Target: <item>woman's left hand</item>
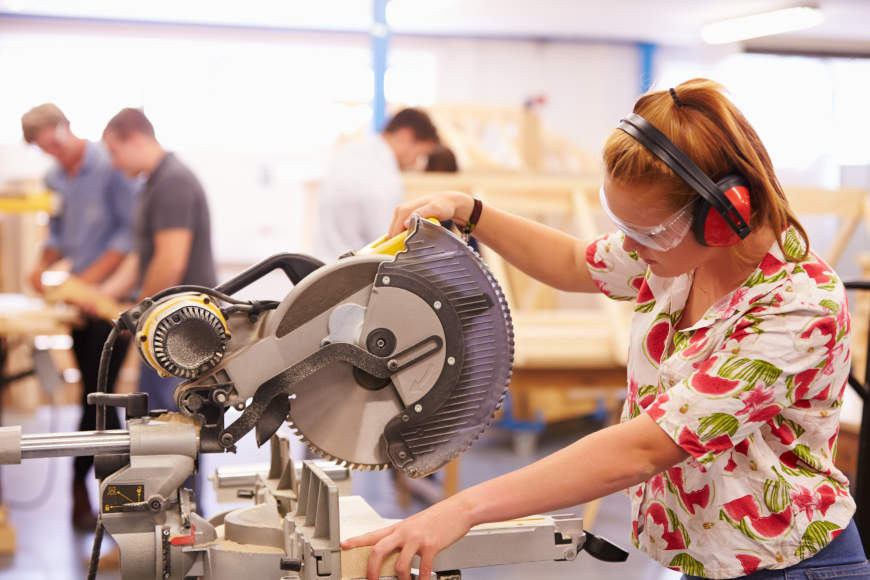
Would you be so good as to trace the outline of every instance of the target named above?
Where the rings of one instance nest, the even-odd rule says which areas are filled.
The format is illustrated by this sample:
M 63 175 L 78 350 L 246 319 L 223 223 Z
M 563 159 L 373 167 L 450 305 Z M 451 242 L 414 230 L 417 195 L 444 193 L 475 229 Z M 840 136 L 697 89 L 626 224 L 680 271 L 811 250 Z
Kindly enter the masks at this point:
M 399 580 L 410 580 L 411 563 L 415 554 L 420 557 L 418 578 L 429 579 L 435 556 L 442 550 L 463 537 L 471 529 L 470 513 L 454 496 L 391 526 L 349 539 L 341 543 L 342 549 L 351 549 L 369 545 L 373 546 L 367 565 L 367 579 L 377 580 L 384 559 L 395 551 L 401 551 L 395 563 L 395 570 Z

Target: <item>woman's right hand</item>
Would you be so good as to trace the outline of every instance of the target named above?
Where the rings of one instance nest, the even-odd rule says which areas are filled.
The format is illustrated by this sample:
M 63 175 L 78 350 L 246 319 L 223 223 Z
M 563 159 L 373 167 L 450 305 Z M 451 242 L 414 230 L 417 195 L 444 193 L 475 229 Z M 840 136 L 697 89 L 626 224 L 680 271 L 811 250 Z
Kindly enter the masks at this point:
M 472 197 L 466 193 L 455 191 L 442 191 L 413 199 L 396 207 L 387 238 L 392 238 L 407 229 L 411 215 L 416 214 L 424 218 L 436 218 L 441 221 L 452 220 L 456 219 L 463 224 L 469 217 L 473 209 L 474 201 Z
M 399 552 L 394 568 L 399 580 L 410 580 L 412 561 L 415 556 L 420 557 L 418 578 L 430 579 L 435 557 L 440 551 L 454 543 L 467 534 L 472 525 L 469 507 L 460 500 L 460 496 L 452 496 L 404 520 L 387 527 L 343 541 L 341 545 L 342 550 L 348 550 L 365 546 L 373 546 L 367 562 L 367 579 L 372 580 L 379 578 L 383 562 L 392 552 Z

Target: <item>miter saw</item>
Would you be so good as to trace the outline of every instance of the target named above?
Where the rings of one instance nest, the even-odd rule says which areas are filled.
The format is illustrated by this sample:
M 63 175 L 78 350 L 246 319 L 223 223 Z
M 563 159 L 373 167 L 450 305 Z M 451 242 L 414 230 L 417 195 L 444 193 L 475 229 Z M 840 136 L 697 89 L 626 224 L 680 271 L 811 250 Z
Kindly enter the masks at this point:
M 507 304 L 497 282 L 474 251 L 440 225 L 414 216 L 406 237 L 380 241 L 326 266 L 312 257 L 289 253 L 269 258 L 215 289 L 190 286 L 170 288 L 122 313 L 105 346 L 99 380 L 104 386 L 114 340 L 121 331 L 130 331 L 144 360 L 162 375 L 187 378 L 174 392 L 180 414 L 148 409 L 146 395 L 91 394 L 88 401 L 98 406 L 97 432 L 22 436 L 19 428 L 0 428 L 0 463 L 17 463 L 23 458 L 68 455 L 94 455 L 101 496 L 99 538 L 104 527 L 120 547 L 122 579 L 185 578 L 228 579 L 243 573 L 266 579 L 353 578 L 339 547 L 339 531 L 361 533 L 384 523 L 360 498 L 339 497 L 336 481 L 351 469 L 394 469 L 414 478 L 430 474 L 463 452 L 486 429 L 506 392 L 512 369 L 513 331 Z M 626 553 L 582 530 L 580 518 L 539 516 L 530 520 L 475 530 L 435 560 L 441 575 L 460 567 L 548 559 L 573 559 L 583 547 L 602 559 L 623 560 Z M 198 452 L 234 451 L 238 440 L 253 429 L 258 445 L 272 440 L 272 465 L 251 474 L 236 490 L 256 505 L 206 520 L 195 513 L 192 492 L 182 486 L 194 469 Z M 282 301 L 240 301 L 232 295 L 275 269 L 283 270 L 295 287 Z M 289 456 L 287 440 L 274 434 L 286 420 L 305 442 L 337 468 L 306 462 L 299 473 Z M 121 406 L 127 410 L 127 430 L 105 431 L 105 406 Z M 240 412 L 234 421 L 226 422 L 230 407 Z

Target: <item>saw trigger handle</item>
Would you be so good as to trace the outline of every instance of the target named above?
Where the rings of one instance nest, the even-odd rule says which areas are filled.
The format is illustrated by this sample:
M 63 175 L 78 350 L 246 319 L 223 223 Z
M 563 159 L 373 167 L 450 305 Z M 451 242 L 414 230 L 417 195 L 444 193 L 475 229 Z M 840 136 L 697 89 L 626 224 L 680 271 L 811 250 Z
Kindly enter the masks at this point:
M 585 550 L 592 556 L 598 560 L 610 562 L 624 562 L 628 557 L 628 552 L 615 544 L 604 538 L 599 537 L 585 530 L 585 541 L 578 550 L 578 552 Z
M 410 228 L 389 239 L 385 235 L 372 242 L 355 253 L 357 255 L 380 254 L 389 255 L 394 255 L 401 251 L 405 250 L 405 240 L 410 233 Z M 425 218 L 436 225 L 440 225 L 440 222 L 435 218 Z

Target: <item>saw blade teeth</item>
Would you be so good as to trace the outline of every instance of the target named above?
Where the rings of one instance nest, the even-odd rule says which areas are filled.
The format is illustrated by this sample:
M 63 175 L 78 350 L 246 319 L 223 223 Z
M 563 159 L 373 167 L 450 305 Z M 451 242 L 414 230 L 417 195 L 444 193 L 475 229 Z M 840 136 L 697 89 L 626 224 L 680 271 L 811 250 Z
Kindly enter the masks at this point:
M 382 464 L 372 465 L 355 463 L 335 456 L 323 450 L 306 438 L 297 429 L 301 441 L 313 452 L 322 458 L 333 462 L 340 466 L 355 470 L 362 471 L 382 470 L 388 468 L 390 464 Z

